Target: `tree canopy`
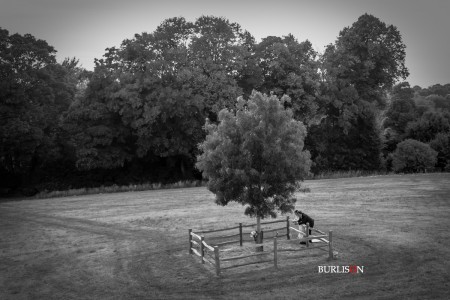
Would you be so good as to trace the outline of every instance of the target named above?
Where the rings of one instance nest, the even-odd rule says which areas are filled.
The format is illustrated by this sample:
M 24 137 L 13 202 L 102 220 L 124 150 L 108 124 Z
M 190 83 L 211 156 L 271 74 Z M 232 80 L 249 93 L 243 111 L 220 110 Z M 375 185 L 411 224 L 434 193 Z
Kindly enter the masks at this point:
M 246 35 L 237 24 L 233 24 L 222 18 L 208 17 L 201 17 L 194 23 L 187 22 L 184 18 L 174 18 L 166 20 L 151 34 L 135 35 L 134 39 L 124 40 L 120 48 L 109 48 L 103 59 L 97 60 L 95 72 L 90 81 L 85 99 L 70 109 L 69 120 L 82 120 L 80 126 L 85 129 L 75 134 L 74 143 L 77 147 L 78 166 L 85 169 L 121 167 L 135 158 L 177 160 L 182 171 L 184 164 L 194 160 L 197 145 L 203 138 L 202 126 L 206 117 L 213 119 L 217 118 L 217 112 L 224 107 L 231 107 L 234 100 L 241 92 L 235 81 L 235 74 L 241 69 Z
M 328 46 L 322 58 L 321 70 L 322 74 L 321 95 L 325 116 L 318 125 L 311 128 L 307 143 L 308 147 L 312 148 L 313 157 L 316 163 L 315 168 L 333 170 L 349 170 L 353 169 L 376 170 L 381 167 L 381 151 L 382 147 L 380 113 L 384 109 L 387 91 L 391 88 L 397 79 L 406 77 L 408 72 L 405 66 L 405 46 L 402 41 L 401 35 L 395 26 L 386 24 L 372 15 L 364 14 L 351 26 L 343 29 L 335 43 Z
M 424 88 L 399 81 L 409 75 L 405 65 L 406 49 L 398 29 L 369 14 L 363 14 L 350 26 L 342 29 L 334 43 L 328 45 L 323 53 L 317 53 L 308 40 L 298 41 L 291 33 L 284 36 L 266 36 L 259 42 L 238 24 L 222 17 L 202 16 L 191 22 L 181 17 L 165 19 L 154 31 L 137 33 L 117 46 L 107 48 L 103 56 L 96 59 L 94 72 L 83 69 L 76 58 L 67 58 L 60 63 L 56 61 L 56 50 L 46 42 L 31 35 L 10 34 L 7 30 L 0 29 L 0 176 L 6 179 L 0 183 L 0 189 L 28 186 L 46 190 L 105 185 L 202 179 L 195 165 L 207 133 L 202 129 L 207 118 L 211 127 L 220 125 L 219 112 L 225 109 L 229 114 L 249 112 L 246 100 L 235 101 L 240 96 L 253 103 L 261 100 L 251 91 L 258 90 L 272 98 L 282 98 L 280 106 L 301 123 L 302 148 L 311 153 L 311 171 L 315 174 L 332 171 L 353 170 L 393 170 L 393 152 L 403 140 L 413 139 L 428 145 L 437 152 L 436 170 L 446 170 L 449 165 L 448 140 L 450 133 L 450 84 L 437 84 Z M 265 216 L 277 206 L 268 202 L 266 209 L 256 206 L 247 213 Z
M 278 96 L 289 95 L 290 101 L 284 104 L 292 109 L 296 119 L 301 121 L 308 125 L 316 119 L 319 114 L 319 104 L 317 100 L 319 83 L 318 84 L 319 76 L 318 71 L 319 65 L 317 59 L 318 54 L 313 50 L 312 45 L 308 40 L 299 43 L 291 34 L 282 38 L 273 36 L 265 37 L 255 48 L 255 57 L 261 70 L 262 76 L 262 82 L 257 88 L 263 92 L 268 93 L 273 93 Z
M 432 149 L 429 145 L 412 139 L 408 139 L 403 141 L 398 144 L 396 149 L 393 154 L 393 170 L 397 172 L 414 173 L 412 172 L 428 171 L 433 169 L 436 163 L 438 153 Z
M 245 214 L 262 218 L 270 216 L 275 217 L 278 210 L 284 213 L 292 211 L 295 201 L 293 194 L 299 187 L 299 182 L 307 176 L 311 164 L 309 152 L 304 150 L 304 139 L 306 135 L 306 129 L 302 123 L 293 119 L 293 112 L 289 109 L 284 109 L 282 101 L 273 95 L 268 96 L 254 91 L 247 101 L 239 97 L 235 110 L 224 109 L 219 114 L 219 124 L 214 124 L 209 121 L 206 125 L 207 135 L 205 141 L 199 145 L 202 153 L 198 156 L 196 166 L 208 180 L 207 188 L 216 195 L 216 203 L 220 205 L 226 205 L 232 200 L 246 206 Z
M 10 35 L 8 31 L 0 28 L 0 165 L 1 173 L 5 172 L 10 175 L 19 177 L 27 183 L 30 179 L 28 175 L 42 167 L 61 158 L 61 146 L 59 142 L 60 124 L 62 113 L 67 110 L 75 94 L 77 81 L 71 76 L 71 70 L 68 64 L 57 64 L 55 57 L 56 50 L 46 42 L 28 34 L 23 35 L 15 34 Z

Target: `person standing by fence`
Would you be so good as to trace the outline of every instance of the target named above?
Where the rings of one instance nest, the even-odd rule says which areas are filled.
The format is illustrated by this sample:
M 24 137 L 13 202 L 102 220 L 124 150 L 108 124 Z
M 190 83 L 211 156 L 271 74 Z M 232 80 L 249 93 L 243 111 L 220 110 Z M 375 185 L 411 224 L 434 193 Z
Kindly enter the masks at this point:
M 311 218 L 311 217 L 304 213 L 299 210 L 295 210 L 294 212 L 298 219 L 299 220 L 294 221 L 295 224 L 296 222 L 299 226 L 299 230 L 306 233 L 304 227 L 307 223 L 309 223 L 309 227 L 312 228 L 314 227 L 314 219 Z M 311 229 L 309 229 L 309 235 L 313 234 L 312 233 Z M 300 242 L 300 244 L 306 244 L 306 242 Z

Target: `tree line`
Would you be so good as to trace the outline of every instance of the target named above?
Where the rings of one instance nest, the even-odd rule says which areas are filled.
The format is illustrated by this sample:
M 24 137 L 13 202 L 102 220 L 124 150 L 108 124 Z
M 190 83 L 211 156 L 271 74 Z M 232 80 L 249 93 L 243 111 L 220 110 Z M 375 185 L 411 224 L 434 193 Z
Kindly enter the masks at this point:
M 317 53 L 308 40 L 300 42 L 293 35 L 264 37 L 258 44 L 250 33 L 225 18 L 203 16 L 191 23 L 181 17 L 166 19 L 151 33 L 136 34 L 133 38 L 124 40 L 119 47 L 107 48 L 101 59 L 95 59 L 95 71 L 88 71 L 80 67 L 77 58 L 67 58 L 61 64 L 56 61 L 56 49 L 31 35 L 12 34 L 0 27 L 0 170 L 2 193 L 24 188 L 29 192 L 117 184 L 121 185 L 148 182 L 164 182 L 202 178 L 194 163 L 206 135 L 205 122 L 216 123 L 221 109 L 235 110 L 238 97 L 248 98 L 253 90 L 286 99 L 283 105 L 291 110 L 294 119 L 303 123 L 306 130 L 305 149 L 309 151 L 312 159 L 311 171 L 315 174 L 331 171 L 353 170 L 409 172 L 450 169 L 449 135 L 450 131 L 450 85 L 435 85 L 425 89 L 402 82 L 409 74 L 405 64 L 406 51 L 400 33 L 395 26 L 386 24 L 372 15 L 364 14 L 350 26 L 342 29 L 334 43 L 328 45 L 322 53 Z

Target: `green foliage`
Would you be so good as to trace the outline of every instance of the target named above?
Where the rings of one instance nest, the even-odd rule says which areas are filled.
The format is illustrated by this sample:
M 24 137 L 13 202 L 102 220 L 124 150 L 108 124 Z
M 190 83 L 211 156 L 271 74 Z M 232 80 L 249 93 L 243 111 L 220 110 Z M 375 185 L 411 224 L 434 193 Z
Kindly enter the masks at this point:
M 438 133 L 446 133 L 450 132 L 450 113 L 444 112 L 445 113 L 429 111 L 424 113 L 421 118 L 411 122 L 409 122 L 406 128 L 405 133 L 406 138 L 414 139 L 422 142 L 427 143 L 434 139 Z
M 11 34 L 0 27 L 0 176 L 4 179 L 0 186 L 12 187 L 19 185 L 49 190 L 90 186 L 137 183 L 151 181 L 170 182 L 200 177 L 193 167 L 199 152 L 198 145 L 205 139 L 204 122 L 209 119 L 208 128 L 222 128 L 224 122 L 248 113 L 253 105 L 268 105 L 281 115 L 286 112 L 272 103 L 276 97 L 287 95 L 280 104 L 295 120 L 303 122 L 308 129 L 308 137 L 301 125 L 299 131 L 301 142 L 295 142 L 302 154 L 296 171 L 286 171 L 288 159 L 282 156 L 281 164 L 274 166 L 275 154 L 284 149 L 262 150 L 262 145 L 286 145 L 258 131 L 242 149 L 233 148 L 236 154 L 244 148 L 255 153 L 250 159 L 247 152 L 236 160 L 241 169 L 226 182 L 217 181 L 211 186 L 218 192 L 220 205 L 237 198 L 249 204 L 248 215 L 272 216 L 276 208 L 287 212 L 291 206 L 291 193 L 295 187 L 294 181 L 306 174 L 309 169 L 308 153 L 303 152 L 303 139 L 314 160 L 313 173 L 349 171 L 371 172 L 382 168 L 400 141 L 410 138 L 429 143 L 438 153 L 437 169 L 449 169 L 448 137 L 450 130 L 450 84 L 431 86 L 425 89 L 416 86 L 412 88 L 405 82 L 392 87 L 396 81 L 408 74 L 405 64 L 405 48 L 398 30 L 365 13 L 352 26 L 342 29 L 335 43 L 328 46 L 320 58 L 308 40 L 299 43 L 291 34 L 282 37 L 268 36 L 258 44 L 250 33 L 224 18 L 202 16 L 192 23 L 181 17 L 166 19 L 151 33 L 136 34 L 133 38 L 124 40 L 120 46 L 108 48 L 101 59 L 96 59 L 95 72 L 89 72 L 79 67 L 77 58 L 67 58 L 60 64 L 55 61 L 55 49 L 45 42 L 30 35 Z M 241 101 L 237 109 L 235 99 L 241 95 L 251 96 L 249 102 Z M 279 182 L 256 164 L 257 160 L 278 177 Z M 255 181 L 262 178 L 270 183 L 258 190 Z M 259 94 L 251 94 L 254 89 L 270 94 L 269 100 Z M 273 125 L 275 134 L 290 135 Z M 251 131 L 246 124 L 233 127 Z M 241 178 L 246 186 L 236 184 Z M 264 111 L 256 107 L 252 113 Z
M 383 126 L 384 130 L 383 134 L 384 140 L 384 145 L 383 150 L 385 155 L 387 155 L 395 150 L 397 144 L 404 139 L 405 131 L 408 123 L 416 119 L 416 106 L 413 98 L 414 96 L 414 90 L 410 87 L 408 82 L 403 82 L 394 86 L 391 93 L 391 97 L 387 109 L 384 114 Z
M 202 128 L 206 117 L 215 120 L 220 109 L 233 106 L 234 99 L 241 93 L 234 78 L 236 73 L 242 69 L 245 37 L 247 33 L 242 33 L 238 25 L 221 18 L 209 17 L 200 17 L 195 24 L 188 22 L 183 18 L 174 18 L 166 20 L 151 34 L 135 35 L 134 39 L 124 40 L 120 48 L 109 48 L 103 59 L 97 60 L 95 71 L 86 91 L 86 98 L 72 107 L 68 117 L 69 123 L 79 120 L 74 128 L 83 128 L 73 135 L 77 151 L 77 166 L 86 169 L 120 167 L 135 158 L 149 159 L 174 158 L 181 159 L 181 172 L 184 162 L 193 165 L 197 144 L 205 137 Z
M 407 124 L 415 119 L 415 104 L 413 98 L 414 93 L 407 82 L 403 82 L 393 87 L 392 94 L 392 98 L 390 103 L 386 112 L 386 118 L 383 124 L 385 128 L 390 128 L 396 131 L 400 135 L 404 134 Z
M 450 158 L 448 152 L 448 135 L 450 132 L 450 101 L 441 95 L 447 92 L 446 88 L 450 85 L 443 86 L 439 85 L 432 86 L 427 89 L 423 89 L 417 86 L 411 89 L 407 83 L 401 83 L 393 88 L 392 93 L 392 99 L 385 115 L 385 119 L 383 124 L 385 128 L 384 134 L 385 142 L 384 149 L 388 164 L 393 155 L 387 155 L 394 151 L 397 144 L 403 140 L 408 139 L 413 139 L 425 143 L 429 143 L 432 148 L 438 153 L 437 160 L 436 169 L 445 171 Z
M 423 172 L 433 170 L 437 160 L 437 152 L 435 151 L 428 145 L 419 141 L 411 139 L 406 140 L 401 142 L 397 145 L 397 148 L 393 154 L 393 159 L 392 163 L 394 172 L 406 172 L 404 173 Z
M 450 112 L 450 94 L 446 97 L 434 94 L 427 96 L 426 99 L 428 101 L 432 104 L 434 109 L 437 111 L 445 111 Z
M 259 44 L 255 46 L 255 57 L 261 70 L 262 76 L 262 81 L 260 85 L 256 87 L 263 92 L 268 93 L 273 93 L 278 96 L 287 95 L 290 97 L 290 101 L 284 104 L 292 109 L 295 118 L 306 124 L 314 122 L 317 117 L 319 108 L 316 99 L 319 84 L 318 63 L 316 59 L 317 53 L 313 50 L 312 45 L 308 40 L 299 43 L 291 34 L 282 38 L 271 36 L 264 38 Z
M 392 25 L 388 26 L 372 15 L 363 14 L 351 27 L 347 27 L 342 30 L 335 44 L 328 46 L 322 58 L 323 62 L 323 70 L 324 84 L 322 92 L 327 103 L 327 115 L 337 120 L 339 126 L 346 130 L 350 125 L 351 119 L 355 118 L 362 111 L 367 110 L 369 104 L 377 105 L 383 109 L 385 102 L 385 93 L 394 83 L 398 77 L 406 78 L 408 72 L 405 66 L 405 46 L 402 41 L 399 31 Z
M 244 58 L 250 42 L 253 42 L 253 39 L 249 33 L 241 30 L 240 25 L 236 23 L 230 23 L 227 19 L 209 16 L 202 16 L 196 20 L 195 24 L 193 24 L 194 32 L 190 46 L 190 57 L 196 67 L 199 67 L 205 74 L 210 75 L 215 72 L 220 71 L 224 71 L 227 75 L 236 76 L 241 72 L 244 66 Z
M 29 34 L 22 35 L 16 34 L 10 35 L 8 31 L 0 28 L 0 141 L 0 170 L 12 176 L 16 175 L 22 177 L 23 184 L 29 181 L 36 170 L 42 168 L 63 158 L 64 141 L 60 138 L 60 124 L 62 113 L 67 110 L 73 99 L 76 89 L 76 82 L 71 79 L 69 67 L 58 64 L 55 59 L 55 50 L 43 40 L 39 40 Z
M 375 125 L 375 116 L 371 110 L 367 110 L 355 119 L 351 120 L 349 128 L 346 133 L 330 118 L 324 119 L 319 125 L 311 127 L 307 139 L 307 145 L 311 151 L 314 158 L 313 171 L 315 175 L 324 172 L 329 172 L 359 170 L 370 171 L 379 170 L 381 167 L 380 153 L 381 149 L 381 140 L 380 135 Z
M 440 96 L 445 97 L 450 94 L 450 84 L 440 85 L 442 84 L 436 84 L 427 88 L 422 89 L 418 89 L 417 91 L 420 96 L 422 96 L 426 97 L 432 95 L 436 95 Z
M 302 123 L 294 120 L 292 110 L 284 109 L 282 104 L 276 96 L 268 96 L 254 92 L 246 102 L 242 97 L 238 99 L 236 111 L 225 109 L 220 112 L 218 125 L 208 122 L 206 126 L 207 134 L 206 139 L 200 146 L 202 153 L 198 157 L 196 166 L 208 180 L 207 188 L 216 195 L 216 203 L 220 205 L 226 205 L 232 200 L 247 206 L 245 214 L 259 217 L 276 216 L 276 210 L 286 213 L 293 209 L 295 201 L 293 194 L 299 187 L 298 180 L 303 180 L 308 173 L 311 164 L 309 152 L 303 150 L 303 141 L 306 135 L 306 130 Z
M 349 87 L 353 87 L 361 100 L 371 102 L 377 102 L 382 104 L 383 100 L 381 93 L 387 89 L 393 86 L 397 78 L 406 78 L 409 74 L 405 64 L 405 46 L 402 41 L 401 34 L 394 25 L 387 25 L 374 16 L 367 14 L 363 14 L 351 27 L 347 27 L 342 30 L 335 44 L 328 47 L 324 55 L 324 60 L 326 71 L 326 77 L 330 76 L 335 78 L 335 83 L 338 88 Z
M 450 171 L 450 132 L 445 133 L 441 132 L 441 133 L 436 134 L 435 138 L 430 142 L 430 147 L 438 153 L 436 167 L 438 170 L 445 171 Z
M 320 123 L 311 127 L 307 142 L 308 149 L 311 149 L 315 164 L 314 172 L 356 169 L 371 170 L 379 169 L 381 165 L 380 159 L 382 146 L 381 133 L 380 110 L 384 108 L 386 92 L 390 89 L 398 77 L 405 78 L 408 74 L 405 64 L 405 48 L 398 30 L 392 25 L 387 25 L 372 15 L 364 14 L 353 25 L 342 30 L 334 45 L 329 45 L 321 59 L 322 63 L 321 70 L 322 80 L 320 102 L 325 114 Z

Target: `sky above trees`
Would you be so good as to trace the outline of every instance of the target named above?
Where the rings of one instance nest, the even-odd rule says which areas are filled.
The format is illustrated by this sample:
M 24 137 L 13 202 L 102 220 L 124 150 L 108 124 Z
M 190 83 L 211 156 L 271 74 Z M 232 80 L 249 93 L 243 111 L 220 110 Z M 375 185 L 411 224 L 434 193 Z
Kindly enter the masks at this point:
M 95 58 L 102 58 L 105 48 L 119 45 L 124 39 L 133 37 L 135 33 L 152 32 L 164 19 L 181 15 L 192 22 L 201 15 L 210 15 L 226 17 L 232 22 L 236 22 L 256 37 L 257 41 L 268 35 L 282 36 L 291 33 L 300 41 L 309 39 L 316 51 L 323 52 L 326 45 L 335 42 L 340 30 L 354 23 L 361 14 L 367 13 L 372 14 L 384 22 L 396 26 L 402 35 L 406 47 L 406 65 L 410 71 L 409 81 L 411 86 L 418 85 L 425 87 L 438 83 L 445 84 L 450 82 L 450 36 L 448 32 L 450 25 L 450 2 L 446 0 L 411 1 L 397 0 L 342 0 L 306 1 L 302 0 L 254 1 L 231 0 L 225 1 L 195 0 L 191 1 L 173 0 L 158 1 L 138 0 L 125 1 L 113 0 L 0 0 L 0 27 L 21 34 L 30 33 L 37 38 L 45 40 L 57 50 L 57 58 L 60 62 L 66 57 L 77 57 L 85 68 L 93 70 Z

